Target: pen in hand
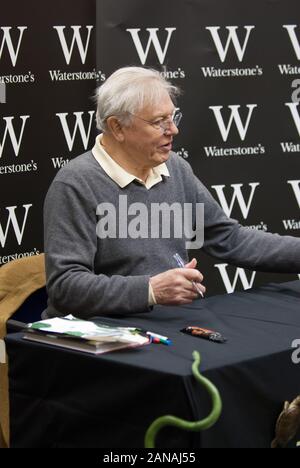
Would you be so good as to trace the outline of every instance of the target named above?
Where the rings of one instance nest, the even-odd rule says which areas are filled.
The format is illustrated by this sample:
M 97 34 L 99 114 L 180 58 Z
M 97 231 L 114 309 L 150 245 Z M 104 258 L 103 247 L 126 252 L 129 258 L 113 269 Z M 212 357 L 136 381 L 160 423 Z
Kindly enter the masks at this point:
M 185 265 L 183 260 L 179 254 L 177 253 L 176 252 L 173 256 L 179 268 L 185 268 Z M 204 294 L 203 293 L 195 281 L 191 281 L 194 287 L 198 293 L 202 298 L 204 298 Z

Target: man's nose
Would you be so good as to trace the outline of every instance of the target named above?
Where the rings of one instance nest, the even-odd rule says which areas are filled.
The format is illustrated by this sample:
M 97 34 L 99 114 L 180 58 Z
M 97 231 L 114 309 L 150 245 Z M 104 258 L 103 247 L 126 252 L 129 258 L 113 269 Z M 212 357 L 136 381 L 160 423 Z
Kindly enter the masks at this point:
M 171 120 L 170 125 L 165 131 L 164 134 L 166 135 L 170 135 L 174 136 L 178 134 L 179 132 L 179 130 L 175 123 L 172 121 Z

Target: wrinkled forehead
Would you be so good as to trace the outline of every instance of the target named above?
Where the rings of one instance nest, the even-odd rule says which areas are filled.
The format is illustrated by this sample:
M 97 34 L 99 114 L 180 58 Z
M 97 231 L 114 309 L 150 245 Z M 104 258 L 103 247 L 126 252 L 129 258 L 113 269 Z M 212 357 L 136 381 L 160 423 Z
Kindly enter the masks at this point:
M 154 95 L 148 96 L 146 95 L 143 104 L 137 109 L 137 113 L 153 117 L 164 116 L 172 115 L 175 109 L 175 105 L 171 98 L 166 90 L 160 90 L 160 92 Z

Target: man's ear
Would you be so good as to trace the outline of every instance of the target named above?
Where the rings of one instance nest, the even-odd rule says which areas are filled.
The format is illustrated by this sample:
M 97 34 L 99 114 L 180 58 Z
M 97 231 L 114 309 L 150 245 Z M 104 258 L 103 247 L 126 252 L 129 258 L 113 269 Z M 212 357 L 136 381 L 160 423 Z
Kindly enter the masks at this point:
M 110 132 L 118 142 L 123 142 L 124 140 L 124 136 L 123 127 L 117 117 L 113 116 L 112 116 L 107 119 L 107 125 Z

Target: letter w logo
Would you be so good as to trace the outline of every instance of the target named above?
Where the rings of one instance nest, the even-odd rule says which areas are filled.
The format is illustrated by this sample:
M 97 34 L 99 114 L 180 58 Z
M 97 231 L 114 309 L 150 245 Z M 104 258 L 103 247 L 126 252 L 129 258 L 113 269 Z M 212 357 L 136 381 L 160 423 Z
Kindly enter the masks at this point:
M 144 51 L 139 35 L 141 29 L 133 28 L 130 29 L 126 29 L 131 35 L 141 62 L 144 66 L 145 65 L 148 55 L 151 44 L 153 43 L 158 59 L 161 65 L 163 65 L 165 58 L 169 45 L 171 37 L 176 28 L 165 28 L 165 30 L 168 33 L 164 48 L 162 48 L 157 36 L 157 31 L 159 31 L 159 28 L 145 28 L 149 33 L 148 43 Z
M 298 39 L 296 35 L 295 29 L 297 28 L 297 25 L 283 25 L 283 29 L 284 28 L 287 30 L 291 41 L 298 60 L 300 60 L 300 47 Z
M 69 128 L 67 120 L 68 113 L 58 113 L 55 115 L 59 117 L 63 129 L 66 141 L 70 152 L 74 149 L 73 148 L 78 128 L 80 133 L 84 149 L 86 150 L 88 146 L 91 128 L 92 123 L 95 111 L 89 111 L 89 120 L 87 132 L 84 125 L 82 115 L 83 117 L 84 112 L 74 112 L 73 114 L 76 118 L 76 120 L 72 136 Z
M 237 35 L 238 26 L 228 26 L 225 28 L 229 31 L 226 44 L 224 48 L 219 35 L 218 31 L 221 27 L 206 27 L 206 29 L 210 31 L 221 61 L 224 62 L 227 56 L 228 50 L 231 42 L 233 43 L 237 56 L 240 62 L 243 60 L 246 49 L 250 35 L 251 31 L 256 27 L 254 26 L 245 26 L 244 29 L 246 29 L 246 36 L 244 42 L 242 46 Z
M 285 104 L 290 110 L 296 127 L 298 131 L 298 132 L 300 138 L 300 119 L 298 109 L 299 103 L 295 102 L 296 103 L 287 103 Z
M 90 38 L 91 31 L 93 28 L 93 25 L 86 26 L 87 30 L 88 30 L 86 42 L 84 47 L 80 32 L 82 26 L 71 26 L 73 32 L 73 36 L 70 48 L 68 48 L 64 32 L 65 26 L 54 26 L 53 28 L 57 31 L 61 45 L 67 65 L 69 65 L 73 52 L 75 42 L 77 44 L 82 63 L 83 65 L 86 60 Z
M 17 141 L 17 139 L 14 128 L 12 122 L 14 119 L 14 117 L 4 117 L 3 119 L 6 123 L 4 134 L 2 139 L 2 143 L 0 140 L 0 157 L 1 159 L 2 155 L 7 135 L 8 134 L 9 134 L 12 145 L 14 149 L 15 155 L 15 156 L 19 156 L 18 155 L 20 148 L 26 121 L 30 116 L 26 115 L 28 116 L 20 116 L 20 117 L 22 121 L 22 127 L 20 133 L 19 139 Z
M 231 184 L 231 186 L 234 190 L 230 205 L 228 204 L 224 194 L 225 185 L 215 185 L 211 187 L 216 191 L 221 205 L 223 210 L 228 217 L 230 217 L 232 212 L 235 201 L 237 198 L 238 203 L 244 219 L 246 220 L 248 216 L 253 199 L 256 188 L 261 184 L 259 183 L 249 183 L 251 189 L 251 193 L 249 197 L 248 204 L 246 204 L 241 188 L 244 184 Z
M 239 111 L 240 105 L 232 105 L 228 106 L 231 111 L 229 122 L 227 126 L 225 125 L 221 110 L 223 109 L 223 106 L 212 106 L 208 107 L 213 111 L 222 137 L 224 142 L 226 142 L 229 136 L 233 121 L 235 122 L 238 131 L 241 139 L 243 141 L 245 140 L 250 122 L 253 112 L 253 110 L 257 107 L 256 103 L 251 105 L 247 105 L 248 110 L 248 114 L 245 125 L 243 125 L 240 115 Z
M 252 288 L 256 274 L 256 271 L 252 272 L 250 280 L 249 281 L 247 277 L 244 269 L 240 267 L 236 269 L 236 271 L 233 282 L 231 284 L 227 270 L 228 264 L 216 264 L 215 266 L 219 271 L 221 275 L 224 284 L 227 292 L 229 294 L 234 292 L 237 284 L 238 279 L 240 279 L 243 286 L 243 289 L 246 290 Z
M 11 31 L 12 27 L 2 27 L 0 28 L 3 32 L 3 36 L 1 45 L 0 50 L 0 58 L 1 60 L 3 51 L 4 47 L 5 43 L 6 44 L 9 52 L 11 61 L 14 68 L 16 65 L 17 59 L 19 52 L 22 39 L 24 31 L 28 28 L 24 26 L 16 28 L 19 30 L 19 37 L 18 42 L 16 48 L 14 48 L 11 37 L 10 29 Z
M 293 189 L 298 205 L 298 206 L 300 210 L 300 188 L 299 183 L 300 185 L 300 180 L 290 180 L 286 182 L 291 185 Z
M 12 224 L 18 244 L 21 245 L 22 240 L 27 219 L 29 210 L 33 205 L 28 203 L 27 205 L 23 205 L 25 212 L 21 229 L 17 219 L 15 211 L 18 206 L 5 207 L 9 214 L 5 230 L 5 232 L 0 222 L 0 242 L 3 249 L 6 243 L 7 238 L 10 224 Z

